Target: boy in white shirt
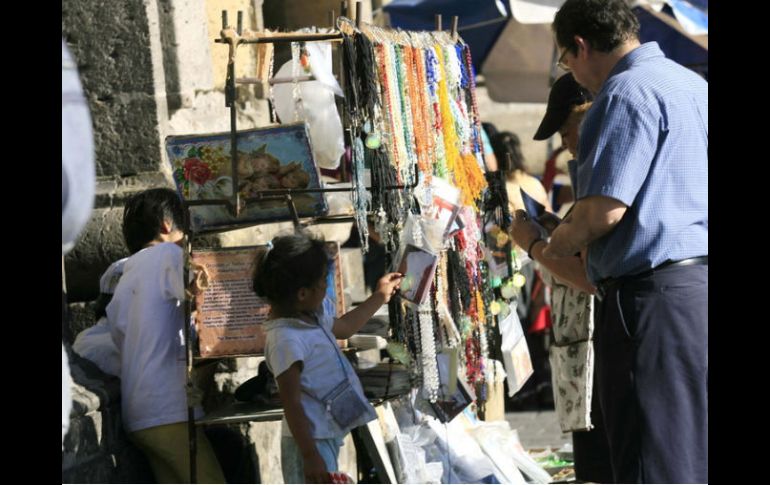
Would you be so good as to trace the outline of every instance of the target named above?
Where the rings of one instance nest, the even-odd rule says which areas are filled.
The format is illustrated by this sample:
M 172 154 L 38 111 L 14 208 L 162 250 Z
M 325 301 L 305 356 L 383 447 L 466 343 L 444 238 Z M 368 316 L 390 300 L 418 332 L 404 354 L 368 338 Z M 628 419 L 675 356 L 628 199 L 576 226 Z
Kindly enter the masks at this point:
M 123 273 L 112 300 L 106 309 L 113 339 L 121 355 L 121 391 L 123 423 L 129 437 L 148 457 L 158 483 L 189 483 L 189 464 L 185 351 L 183 327 L 184 315 L 183 251 L 181 245 L 186 225 L 186 212 L 179 197 L 171 189 L 151 189 L 133 196 L 124 207 L 123 236 L 132 255 L 125 263 Z M 197 482 L 202 483 L 225 483 L 221 468 L 205 435 L 197 429 Z M 195 410 L 196 419 L 202 416 L 202 409 L 198 405 Z

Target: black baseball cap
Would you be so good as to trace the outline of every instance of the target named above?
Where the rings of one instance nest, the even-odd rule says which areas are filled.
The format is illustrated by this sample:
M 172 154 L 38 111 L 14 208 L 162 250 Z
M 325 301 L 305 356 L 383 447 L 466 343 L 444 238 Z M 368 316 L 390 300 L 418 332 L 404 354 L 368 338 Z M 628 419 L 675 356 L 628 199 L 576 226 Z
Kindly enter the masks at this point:
M 577 83 L 571 73 L 567 73 L 554 82 L 549 95 L 547 107 L 545 115 L 540 125 L 533 138 L 535 140 L 546 140 L 555 134 L 566 121 L 573 107 L 589 102 L 592 98 L 589 92 Z

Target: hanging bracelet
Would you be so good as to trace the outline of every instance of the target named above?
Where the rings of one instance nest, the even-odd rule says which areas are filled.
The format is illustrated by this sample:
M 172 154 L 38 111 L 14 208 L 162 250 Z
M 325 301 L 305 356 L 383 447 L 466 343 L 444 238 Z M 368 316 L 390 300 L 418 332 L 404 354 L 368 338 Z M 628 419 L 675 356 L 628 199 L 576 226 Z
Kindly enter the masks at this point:
M 541 237 L 536 237 L 530 244 L 527 253 L 530 259 L 535 260 L 532 254 L 532 251 L 536 243 L 543 241 L 546 241 Z

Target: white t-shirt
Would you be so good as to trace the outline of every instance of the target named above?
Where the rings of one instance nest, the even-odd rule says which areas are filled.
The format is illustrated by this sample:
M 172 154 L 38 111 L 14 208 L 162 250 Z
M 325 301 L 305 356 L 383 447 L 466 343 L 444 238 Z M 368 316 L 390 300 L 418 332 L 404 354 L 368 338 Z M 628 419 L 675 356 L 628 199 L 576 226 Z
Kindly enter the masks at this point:
M 186 374 L 185 351 L 183 328 L 184 315 L 183 256 L 182 248 L 173 243 L 161 243 L 138 252 L 128 259 L 112 300 L 106 309 L 113 340 L 121 354 L 121 385 L 122 413 L 125 430 L 132 432 L 161 425 L 187 421 Z M 202 409 L 196 408 L 196 418 L 202 417 Z
M 77 335 L 72 347 L 79 355 L 95 363 L 102 372 L 120 377 L 120 354 L 113 340 L 106 316 L 102 316 L 96 324 L 82 331 Z M 100 279 L 100 293 L 113 295 L 123 272 L 123 267 L 128 258 L 123 258 L 112 263 L 105 272 Z
M 71 387 L 73 383 L 70 373 L 66 351 L 62 343 L 62 450 L 63 448 L 63 441 L 69 427 L 69 419 L 72 406 L 72 394 Z
M 81 332 L 77 336 L 72 346 L 73 350 L 83 357 L 91 361 L 97 365 L 102 372 L 120 377 L 120 354 L 112 339 L 111 332 L 106 317 L 102 317 L 96 324 Z
M 351 429 L 341 429 L 333 419 L 319 399 L 327 394 L 347 376 L 358 395 L 365 400 L 360 381 L 350 363 L 340 350 L 331 332 L 334 318 L 324 315 L 319 315 L 320 325 L 310 324 L 298 319 L 286 318 L 264 321 L 264 328 L 266 332 L 265 356 L 268 367 L 276 378 L 289 368 L 294 362 L 301 361 L 303 366 L 300 378 L 302 407 L 311 425 L 311 434 L 314 439 L 344 437 Z M 353 428 L 376 418 L 376 413 L 372 407 L 368 405 L 368 412 L 353 424 Z M 284 419 L 282 434 L 291 435 Z

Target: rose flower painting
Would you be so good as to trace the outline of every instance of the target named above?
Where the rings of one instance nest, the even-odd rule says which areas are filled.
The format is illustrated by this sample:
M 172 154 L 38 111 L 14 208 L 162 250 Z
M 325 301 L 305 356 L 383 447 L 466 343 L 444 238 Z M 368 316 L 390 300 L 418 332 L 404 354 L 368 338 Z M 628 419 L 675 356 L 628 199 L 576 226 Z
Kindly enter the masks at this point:
M 247 200 L 273 195 L 268 191 L 288 189 L 320 189 L 320 176 L 311 151 L 307 130 L 304 124 L 291 124 L 238 132 L 236 150 L 237 189 L 234 185 L 234 179 L 232 171 L 230 133 L 166 137 L 166 151 L 172 167 L 174 181 L 180 194 L 185 201 L 230 199 L 235 189 L 246 203 L 238 218 L 233 217 L 225 204 L 215 204 L 191 207 L 190 212 L 193 231 L 200 232 L 240 226 L 255 222 L 289 219 L 291 215 L 284 200 Z M 328 208 L 323 194 L 310 192 L 291 194 L 300 218 L 326 214 Z

